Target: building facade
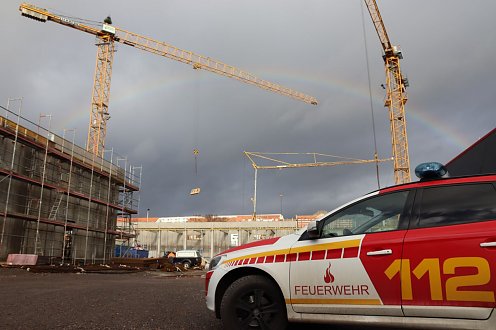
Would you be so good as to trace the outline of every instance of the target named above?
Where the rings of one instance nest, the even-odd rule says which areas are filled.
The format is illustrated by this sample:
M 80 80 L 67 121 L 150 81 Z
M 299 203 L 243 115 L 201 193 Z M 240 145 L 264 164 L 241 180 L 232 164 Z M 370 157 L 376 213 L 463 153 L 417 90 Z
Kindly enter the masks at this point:
M 138 206 L 137 199 L 132 195 L 139 190 L 141 168 L 127 167 L 127 162 L 120 162 L 126 166 L 118 166 L 110 154 L 110 161 L 94 156 L 74 143 L 52 133 L 18 116 L 11 120 L 0 116 L 0 260 L 6 260 L 9 254 L 33 254 L 61 259 L 67 261 L 83 263 L 104 262 L 113 256 L 115 240 L 132 238 L 130 216 L 137 213 Z M 128 220 L 122 224 L 124 228 L 119 228 L 116 221 L 118 216 Z
M 132 224 L 136 231 L 136 238 L 133 245 L 149 250 L 149 257 L 155 257 L 164 256 L 165 252 L 189 249 L 200 251 L 203 256 L 211 257 L 229 248 L 251 242 L 290 234 L 298 230 L 296 221 L 290 220 L 284 220 L 283 214 L 257 214 L 255 221 L 252 215 L 226 215 L 204 216 L 167 217 L 155 218 L 132 218 Z M 120 218 L 118 222 L 125 220 Z

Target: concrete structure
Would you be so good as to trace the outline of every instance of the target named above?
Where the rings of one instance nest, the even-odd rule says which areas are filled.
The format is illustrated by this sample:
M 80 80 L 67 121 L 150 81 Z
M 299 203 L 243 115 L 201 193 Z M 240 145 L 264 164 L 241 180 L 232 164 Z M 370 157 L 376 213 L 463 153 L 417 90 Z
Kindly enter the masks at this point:
M 319 219 L 328 212 L 319 211 L 311 215 L 298 215 L 292 220 L 284 220 L 283 214 L 256 214 L 256 221 L 253 221 L 253 215 L 220 215 L 196 216 L 131 218 L 131 224 L 136 230 L 137 236 L 134 245 L 148 250 L 151 257 L 163 256 L 166 251 L 175 251 L 185 249 L 195 249 L 201 251 L 204 256 L 212 256 L 226 249 L 258 240 L 287 235 L 306 227 L 310 221 Z M 118 223 L 125 220 L 118 218 Z
M 243 221 L 241 222 L 139 222 L 135 223 L 135 227 L 137 234 L 137 240 L 142 246 L 150 251 L 149 257 L 163 256 L 164 252 L 169 251 L 174 251 L 186 249 L 192 249 L 201 251 L 203 256 L 211 257 L 224 250 L 247 243 L 258 240 L 281 236 L 293 233 L 298 229 L 296 221 Z
M 2 107 L 12 120 L 0 116 L 0 260 L 6 260 L 9 253 L 19 253 L 43 255 L 74 262 L 104 262 L 112 256 L 116 239 L 128 239 L 133 236 L 131 232 L 130 216 L 137 213 L 138 201 L 133 194 L 138 191 L 142 168 L 129 167 L 125 159 L 116 157 L 113 152 L 109 153 L 110 161 L 93 156 L 84 149 L 74 144 L 74 130 L 71 131 L 72 141 L 68 141 L 13 113 Z M 117 215 L 126 219 L 125 228 L 118 228 L 116 223 Z

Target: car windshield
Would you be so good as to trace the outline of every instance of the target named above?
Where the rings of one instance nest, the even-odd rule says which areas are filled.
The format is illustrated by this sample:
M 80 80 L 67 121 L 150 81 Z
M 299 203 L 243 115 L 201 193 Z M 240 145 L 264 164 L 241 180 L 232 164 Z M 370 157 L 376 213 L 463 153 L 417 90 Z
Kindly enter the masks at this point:
M 324 224 L 322 228 L 322 237 L 331 237 L 385 231 L 396 230 L 398 227 L 400 216 L 407 198 L 408 192 L 404 191 L 385 195 L 373 197 L 350 206 L 324 219 Z

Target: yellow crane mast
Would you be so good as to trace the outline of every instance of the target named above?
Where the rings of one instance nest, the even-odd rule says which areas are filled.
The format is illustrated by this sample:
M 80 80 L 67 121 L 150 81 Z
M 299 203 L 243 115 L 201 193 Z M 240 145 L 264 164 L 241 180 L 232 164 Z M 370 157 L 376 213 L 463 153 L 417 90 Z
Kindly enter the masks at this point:
M 364 0 L 380 40 L 384 53 L 383 58 L 385 62 L 386 82 L 385 86 L 386 92 L 385 106 L 388 107 L 391 133 L 394 174 L 394 179 L 396 184 L 411 182 L 407 134 L 406 129 L 405 104 L 407 101 L 406 87 L 408 86 L 408 81 L 402 74 L 400 68 L 400 59 L 403 58 L 401 50 L 396 46 L 392 45 L 389 38 L 377 4 L 375 0 Z
M 101 27 L 96 28 L 50 12 L 46 10 L 24 2 L 19 8 L 22 15 L 42 22 L 51 21 L 94 35 L 97 39 L 97 55 L 91 106 L 90 120 L 88 132 L 87 150 L 100 157 L 103 155 L 107 127 L 107 122 L 110 118 L 108 109 L 109 103 L 111 75 L 115 48 L 114 41 L 190 65 L 195 69 L 202 69 L 247 83 L 269 91 L 293 98 L 310 104 L 317 105 L 317 100 L 313 97 L 289 88 L 258 78 L 252 74 L 235 67 L 213 59 L 184 50 L 163 42 L 115 27 L 108 17 Z

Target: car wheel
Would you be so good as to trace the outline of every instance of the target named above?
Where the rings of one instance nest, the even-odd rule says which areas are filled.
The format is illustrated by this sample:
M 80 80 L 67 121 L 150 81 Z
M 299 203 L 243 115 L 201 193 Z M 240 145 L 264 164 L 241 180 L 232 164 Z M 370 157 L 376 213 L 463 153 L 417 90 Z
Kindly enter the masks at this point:
M 191 266 L 191 262 L 188 260 L 183 262 L 183 266 L 185 269 L 189 269 Z
M 232 283 L 225 292 L 221 302 L 220 312 L 222 323 L 226 329 L 285 329 L 287 325 L 287 316 L 285 303 L 283 298 L 276 285 L 266 277 L 259 275 L 250 275 L 241 278 Z

